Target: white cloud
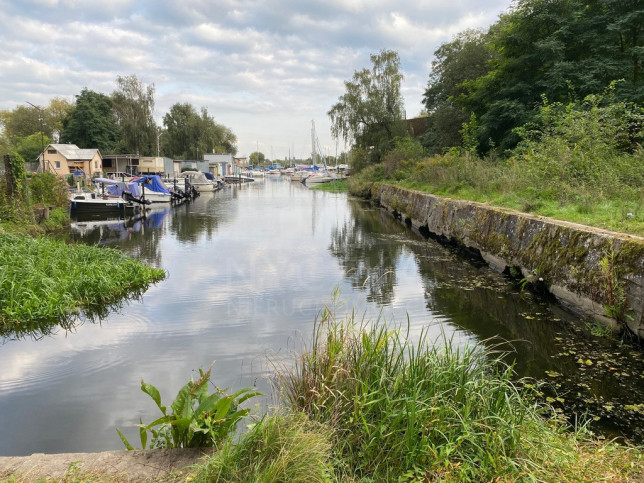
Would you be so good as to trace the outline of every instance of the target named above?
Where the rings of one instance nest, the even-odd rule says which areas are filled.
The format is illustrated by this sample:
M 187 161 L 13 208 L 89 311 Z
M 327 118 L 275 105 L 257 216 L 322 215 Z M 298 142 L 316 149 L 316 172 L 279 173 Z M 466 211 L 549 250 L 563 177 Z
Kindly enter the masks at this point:
M 350 79 L 355 71 L 369 66 L 369 55 L 385 48 L 399 52 L 405 79 L 403 89 L 409 116 L 419 113 L 434 49 L 467 28 L 487 27 L 510 7 L 510 0 L 456 0 L 449 3 L 427 0 L 406 4 L 389 0 L 276 1 L 242 0 L 117 0 L 108 2 L 91 0 L 25 0 L 18 2 L 0 0 L 0 109 L 12 109 L 26 100 L 45 105 L 55 96 L 71 98 L 85 88 L 108 94 L 114 90 L 117 75 L 136 75 L 145 82 L 155 84 L 157 123 L 175 102 L 189 102 L 208 109 L 218 122 L 232 128 L 239 140 L 239 155 L 247 155 L 259 146 L 274 146 L 273 157 L 284 158 L 292 145 L 308 137 L 311 119 L 315 119 L 321 144 L 332 145 L 326 112 L 344 91 L 343 81 Z

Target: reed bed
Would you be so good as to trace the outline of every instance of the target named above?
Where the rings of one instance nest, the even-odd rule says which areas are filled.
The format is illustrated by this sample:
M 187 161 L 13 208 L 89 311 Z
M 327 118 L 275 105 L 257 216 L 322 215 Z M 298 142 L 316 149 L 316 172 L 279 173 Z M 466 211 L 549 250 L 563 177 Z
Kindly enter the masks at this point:
M 295 366 L 282 372 L 280 382 L 284 400 L 293 411 L 305 413 L 310 419 L 331 428 L 337 473 L 353 481 L 585 481 L 598 481 L 609 475 L 611 481 L 630 481 L 631 474 L 641 474 L 641 451 L 607 443 L 598 444 L 583 428 L 570 432 L 551 407 L 538 403 L 531 388 L 514 380 L 512 366 L 504 362 L 502 353 L 481 345 L 460 346 L 444 336 L 439 341 L 430 341 L 424 331 L 413 344 L 402 327 L 391 328 L 379 320 L 372 324 L 354 322 L 353 317 L 337 322 L 330 311 L 326 311 L 316 326 L 310 349 L 299 357 Z
M 152 284 L 166 278 L 163 270 L 149 267 L 115 249 L 78 245 L 69 245 L 52 239 L 27 237 L 0 233 L 0 327 L 5 330 L 34 322 L 47 321 L 55 322 L 66 317 L 116 302 L 126 297 L 138 296 Z

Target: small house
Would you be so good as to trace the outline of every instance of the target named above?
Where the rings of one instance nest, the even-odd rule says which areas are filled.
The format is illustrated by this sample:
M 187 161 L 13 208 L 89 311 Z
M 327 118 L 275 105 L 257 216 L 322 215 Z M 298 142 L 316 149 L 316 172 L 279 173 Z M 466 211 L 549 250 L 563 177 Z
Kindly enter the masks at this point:
M 81 172 L 88 176 L 93 176 L 100 175 L 103 169 L 101 152 L 97 148 L 87 149 L 82 149 L 73 144 L 49 144 L 39 156 L 38 161 L 44 172 L 51 172 L 63 176 L 77 172 Z

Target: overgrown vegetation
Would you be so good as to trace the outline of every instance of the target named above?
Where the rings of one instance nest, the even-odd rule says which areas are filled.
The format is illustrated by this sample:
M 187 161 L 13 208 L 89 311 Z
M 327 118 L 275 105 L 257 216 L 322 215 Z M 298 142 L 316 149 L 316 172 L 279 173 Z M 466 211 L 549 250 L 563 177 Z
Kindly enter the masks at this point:
M 69 217 L 67 213 L 68 197 L 67 185 L 64 180 L 51 173 L 27 175 L 24 162 L 19 156 L 9 156 L 10 172 L 5 176 L 0 177 L 0 232 L 9 232 L 19 234 L 34 235 L 55 232 L 69 224 Z M 36 217 L 35 212 L 46 210 L 53 208 L 47 217 L 40 216 Z
M 357 324 L 352 317 L 336 321 L 333 311 L 326 309 L 315 328 L 311 348 L 279 371 L 278 388 L 289 411 L 265 416 L 236 441 L 229 438 L 217 453 L 195 468 L 190 478 L 196 481 L 250 482 L 261 481 L 380 482 L 427 481 L 468 482 L 491 481 L 638 481 L 644 468 L 640 449 L 597 440 L 583 426 L 568 429 L 550 406 L 537 403 L 534 397 L 538 388 L 529 381 L 513 382 L 512 367 L 503 362 L 502 354 L 482 346 L 460 346 L 444 338 L 432 342 L 423 332 L 414 343 L 402 327 L 392 328 L 381 321 Z
M 309 189 L 314 190 L 336 192 L 347 192 L 347 179 L 340 179 L 325 183 L 321 183 L 310 187 Z
M 454 149 L 445 154 L 422 159 L 405 153 L 409 151 L 396 148 L 386 155 L 384 163 L 371 166 L 349 180 L 349 192 L 365 194 L 373 182 L 387 182 L 444 196 L 500 205 L 521 211 L 644 236 L 644 153 L 639 145 L 631 140 L 641 137 L 640 119 L 644 118 L 644 110 L 624 103 L 604 103 L 604 97 L 591 96 L 580 103 L 561 104 L 544 102 L 536 122 L 519 130 L 522 140 L 506 161 L 492 156 L 481 158 L 467 150 Z
M 4 334 L 20 332 L 22 327 L 31 327 L 35 324 L 56 324 L 83 311 L 90 311 L 143 292 L 152 284 L 166 278 L 163 270 L 146 266 L 137 260 L 128 257 L 118 250 L 80 245 L 69 245 L 55 240 L 0 233 L 0 331 Z
M 220 448 L 218 452 L 196 468 L 193 477 L 195 482 L 247 483 L 266 482 L 313 483 L 327 483 L 336 481 L 330 429 L 326 426 L 312 421 L 302 413 L 268 415 L 253 426 L 249 432 L 243 436 L 239 442 L 229 440 Z

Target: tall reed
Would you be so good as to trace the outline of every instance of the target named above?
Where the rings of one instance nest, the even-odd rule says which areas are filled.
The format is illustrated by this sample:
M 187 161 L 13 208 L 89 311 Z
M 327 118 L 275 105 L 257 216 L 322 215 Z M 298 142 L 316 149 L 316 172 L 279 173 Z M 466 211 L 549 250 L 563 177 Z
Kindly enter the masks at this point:
M 356 323 L 353 316 L 338 321 L 328 309 L 316 324 L 311 348 L 299 357 L 295 366 L 281 374 L 283 397 L 291 409 L 303 411 L 311 419 L 330 426 L 333 430 L 333 442 L 338 459 L 348 466 L 355 477 L 376 481 L 432 481 L 446 479 L 450 481 L 491 481 L 501 475 L 514 475 L 510 480 L 530 475 L 534 477 L 555 460 L 568 464 L 576 458 L 575 439 L 564 435 L 562 423 L 552 419 L 551 408 L 536 403 L 531 391 L 513 382 L 512 367 L 502 360 L 503 354 L 480 345 L 459 345 L 445 335 L 439 341 L 430 341 L 424 330 L 414 344 L 409 337 L 409 330 L 401 327 L 391 329 L 382 321 Z M 558 451 L 563 444 L 567 451 Z

